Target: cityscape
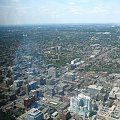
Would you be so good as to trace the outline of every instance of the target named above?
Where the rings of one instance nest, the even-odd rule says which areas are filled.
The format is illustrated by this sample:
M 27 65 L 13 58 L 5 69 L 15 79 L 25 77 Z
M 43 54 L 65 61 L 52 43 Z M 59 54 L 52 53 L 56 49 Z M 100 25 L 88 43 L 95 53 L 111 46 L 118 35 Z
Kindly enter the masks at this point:
M 0 119 L 3 120 L 120 120 L 120 24 L 52 24 L 48 25 L 37 25 L 15 26 L 1 26 L 0 29 Z
M 0 0 L 0 120 L 120 120 L 120 0 Z

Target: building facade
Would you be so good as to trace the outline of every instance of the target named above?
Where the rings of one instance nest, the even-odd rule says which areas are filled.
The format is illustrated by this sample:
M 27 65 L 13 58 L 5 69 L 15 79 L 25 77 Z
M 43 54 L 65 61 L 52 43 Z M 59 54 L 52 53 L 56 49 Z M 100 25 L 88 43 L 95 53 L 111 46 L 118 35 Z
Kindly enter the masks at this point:
M 92 111 L 92 102 L 89 96 L 87 96 L 83 94 L 79 94 L 79 95 L 75 97 L 71 97 L 70 102 L 70 111 L 76 114 L 80 115 L 84 117 L 88 117 Z
M 75 80 L 75 76 L 74 73 L 70 72 L 66 72 L 64 75 L 64 80 L 70 81 L 74 81 Z
M 56 78 L 57 76 L 57 71 L 55 67 L 50 67 L 48 70 L 48 75 L 52 77 L 52 78 Z
M 27 120 L 44 120 L 44 116 L 42 112 L 35 108 L 34 108 L 29 111 L 28 112 L 27 116 Z

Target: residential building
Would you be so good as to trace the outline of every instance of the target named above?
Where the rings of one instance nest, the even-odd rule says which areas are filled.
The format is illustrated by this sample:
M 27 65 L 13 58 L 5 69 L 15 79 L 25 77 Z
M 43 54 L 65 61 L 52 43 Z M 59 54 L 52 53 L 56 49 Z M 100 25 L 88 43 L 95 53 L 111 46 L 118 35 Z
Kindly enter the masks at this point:
M 70 112 L 72 112 L 76 114 L 80 115 L 84 117 L 88 117 L 92 111 L 92 102 L 90 97 L 86 95 L 82 94 L 77 95 L 79 96 L 71 97 L 70 100 L 70 109 L 69 107 Z

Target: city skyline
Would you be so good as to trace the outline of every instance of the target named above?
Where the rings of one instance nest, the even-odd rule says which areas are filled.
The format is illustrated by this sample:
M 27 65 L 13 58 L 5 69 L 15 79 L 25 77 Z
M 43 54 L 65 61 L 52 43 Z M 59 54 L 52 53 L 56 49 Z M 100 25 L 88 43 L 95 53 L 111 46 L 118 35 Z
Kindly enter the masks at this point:
M 1 15 L 0 21 L 0 25 L 8 25 L 35 24 L 52 24 L 57 23 L 57 24 L 61 23 L 65 24 L 63 23 L 120 23 L 120 19 L 119 14 L 120 14 L 120 10 L 119 6 L 120 2 L 119 0 L 105 0 L 107 1 L 100 0 L 102 1 L 96 0 L 52 0 L 48 1 L 50 0 L 43 1 L 45 0 L 35 0 L 37 1 L 31 0 L 1 0 L 0 3 L 0 17 Z

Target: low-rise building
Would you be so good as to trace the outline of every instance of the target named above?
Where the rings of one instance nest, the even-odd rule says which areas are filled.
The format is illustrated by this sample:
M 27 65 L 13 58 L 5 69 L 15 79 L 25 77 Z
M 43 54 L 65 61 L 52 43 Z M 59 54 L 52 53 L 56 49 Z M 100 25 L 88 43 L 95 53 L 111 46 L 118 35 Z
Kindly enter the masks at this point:
M 89 85 L 88 88 L 88 92 L 92 95 L 96 95 L 102 92 L 103 88 L 103 86 L 93 85 Z
M 44 118 L 43 113 L 39 110 L 35 108 L 32 109 L 27 112 L 26 120 L 44 120 Z

